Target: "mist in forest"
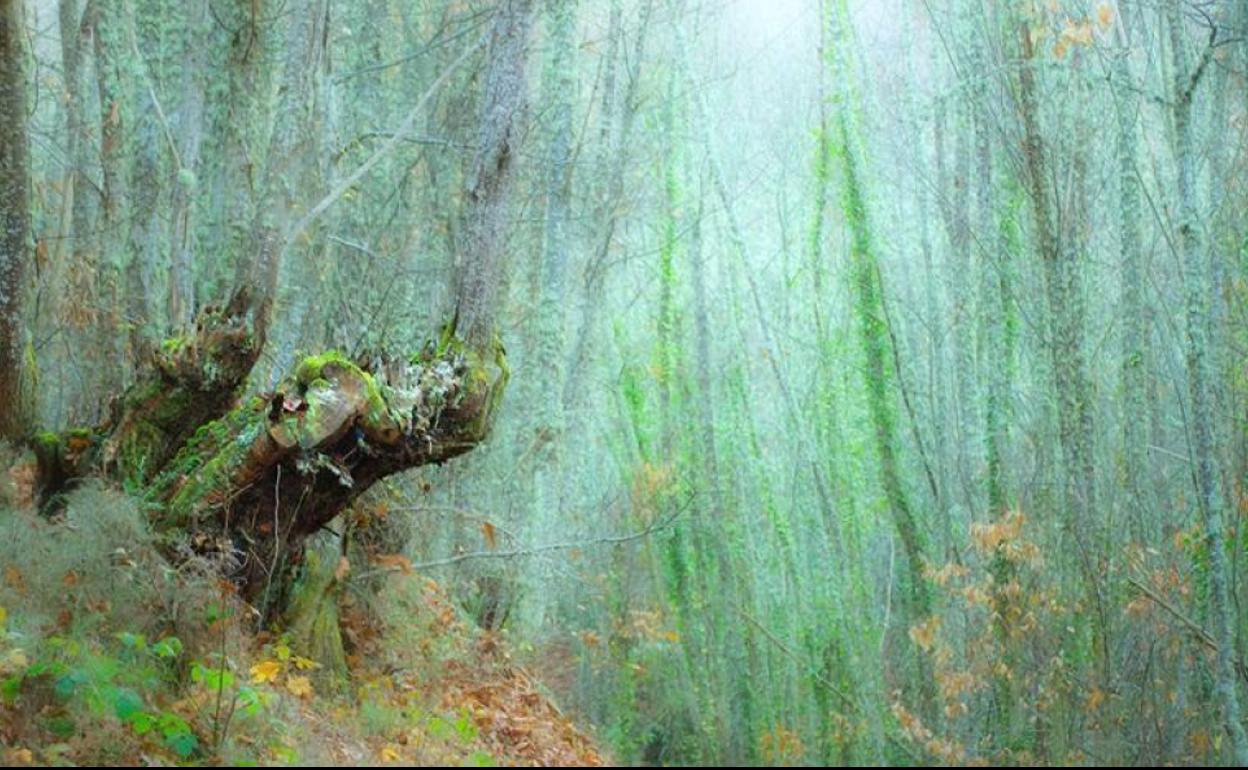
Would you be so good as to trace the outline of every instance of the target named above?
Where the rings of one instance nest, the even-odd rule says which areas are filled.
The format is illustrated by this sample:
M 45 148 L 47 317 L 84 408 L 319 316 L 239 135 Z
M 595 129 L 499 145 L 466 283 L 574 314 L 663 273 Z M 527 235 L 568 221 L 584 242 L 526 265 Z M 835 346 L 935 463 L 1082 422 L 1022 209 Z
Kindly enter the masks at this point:
M 1248 765 L 1243 709 L 1248 599 L 1248 2 L 1219 0 L 0 0 L 0 759 L 5 764 Z

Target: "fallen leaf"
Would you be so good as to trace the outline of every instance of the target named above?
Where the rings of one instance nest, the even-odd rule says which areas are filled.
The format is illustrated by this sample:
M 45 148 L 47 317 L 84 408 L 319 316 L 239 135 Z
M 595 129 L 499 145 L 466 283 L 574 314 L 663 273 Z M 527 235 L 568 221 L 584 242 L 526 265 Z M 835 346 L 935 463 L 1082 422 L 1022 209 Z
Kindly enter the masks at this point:
M 275 661 L 267 660 L 252 666 L 250 670 L 252 682 L 257 684 L 267 682 L 274 682 L 281 671 L 281 665 Z
M 4 577 L 4 581 L 5 585 L 20 593 L 25 593 L 26 589 L 26 585 L 23 574 L 14 566 L 10 565 L 5 568 Z
M 311 682 L 307 676 L 290 676 L 287 681 L 286 687 L 288 691 L 297 697 L 308 699 L 314 695 L 314 691 Z

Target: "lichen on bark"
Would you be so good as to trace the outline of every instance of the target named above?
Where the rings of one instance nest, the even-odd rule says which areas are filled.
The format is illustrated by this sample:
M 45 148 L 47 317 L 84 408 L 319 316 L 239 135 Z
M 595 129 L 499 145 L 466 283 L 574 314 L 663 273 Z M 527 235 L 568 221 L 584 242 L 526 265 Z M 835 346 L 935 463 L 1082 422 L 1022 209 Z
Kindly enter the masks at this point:
M 470 346 L 449 327 L 414 356 L 357 361 L 337 350 L 304 357 L 274 390 L 239 398 L 260 347 L 246 301 L 237 299 L 225 307 L 205 309 L 187 335 L 169 339 L 150 355 L 150 361 L 135 383 L 116 403 L 110 421 L 96 428 L 38 435 L 30 446 L 37 463 L 38 487 L 46 507 L 77 479 L 97 473 L 110 476 L 147 500 L 155 529 L 163 535 L 171 558 L 210 554 L 266 618 L 276 619 L 283 613 L 307 541 L 380 479 L 412 467 L 446 461 L 475 447 L 487 436 L 509 375 L 505 354 L 497 338 L 485 349 Z

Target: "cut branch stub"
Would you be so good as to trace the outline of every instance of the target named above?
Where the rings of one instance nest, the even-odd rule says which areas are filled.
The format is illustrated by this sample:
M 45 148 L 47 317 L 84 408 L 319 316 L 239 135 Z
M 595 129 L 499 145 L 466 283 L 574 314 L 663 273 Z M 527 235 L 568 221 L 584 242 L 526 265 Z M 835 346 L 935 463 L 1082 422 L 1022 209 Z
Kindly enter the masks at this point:
M 232 404 L 258 357 L 260 347 L 252 329 L 246 295 L 239 293 L 224 307 L 207 307 L 198 316 L 194 331 L 184 336 L 167 339 L 151 356 L 151 364 L 122 398 L 113 431 L 104 445 L 102 458 L 105 469 L 124 480 L 140 486 L 154 478 L 199 427 L 222 416 Z
M 377 480 L 410 467 L 441 462 L 468 451 L 486 437 L 509 373 L 500 345 L 488 355 L 470 350 L 453 340 L 408 361 L 388 361 L 370 372 L 337 352 L 308 358 L 270 396 L 257 396 L 215 421 L 201 428 L 149 487 L 151 498 L 164 506 L 157 525 L 166 530 L 213 530 L 228 537 L 245 595 L 270 607 L 281 604 L 281 595 L 267 595 L 277 580 L 273 574 L 297 561 L 304 539 L 326 525 Z

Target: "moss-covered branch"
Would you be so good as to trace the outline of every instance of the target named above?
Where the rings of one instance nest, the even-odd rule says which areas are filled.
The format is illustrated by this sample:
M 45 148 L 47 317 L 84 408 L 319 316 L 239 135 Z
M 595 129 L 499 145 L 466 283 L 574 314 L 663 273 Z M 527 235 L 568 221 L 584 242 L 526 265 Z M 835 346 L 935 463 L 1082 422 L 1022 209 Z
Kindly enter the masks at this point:
M 199 427 L 222 416 L 235 401 L 258 356 L 260 347 L 253 331 L 247 296 L 240 292 L 226 307 L 207 307 L 199 314 L 194 328 L 184 336 L 169 338 L 151 354 L 151 364 L 121 399 L 113 427 L 103 448 L 102 459 L 106 471 L 135 486 L 145 484 L 156 476 Z
M 207 308 L 188 335 L 167 340 L 151 357 L 151 364 L 118 402 L 112 422 L 92 429 L 40 434 L 32 444 L 33 474 L 42 504 L 47 508 L 77 479 L 98 473 L 112 476 L 149 500 L 155 527 L 166 535 L 172 554 L 215 555 L 246 596 L 272 615 L 285 607 L 292 566 L 301 562 L 305 539 L 325 526 L 376 481 L 411 467 L 442 462 L 472 449 L 487 436 L 510 373 L 501 344 L 496 340 L 484 348 L 469 346 L 450 329 L 413 357 L 361 363 L 335 351 L 302 359 L 274 391 L 239 400 L 239 394 L 259 352 L 246 300 L 240 297 L 224 308 Z
M 327 524 L 377 480 L 405 469 L 446 460 L 470 450 L 486 437 L 509 374 L 501 345 L 483 355 L 452 338 L 406 361 L 387 361 L 371 371 L 337 352 L 306 358 L 273 393 L 252 398 L 199 429 L 148 487 L 149 498 L 159 505 L 158 527 L 171 533 L 194 532 L 190 547 L 225 557 L 248 598 L 269 609 L 284 603 L 285 572 L 299 560 L 305 539 Z

